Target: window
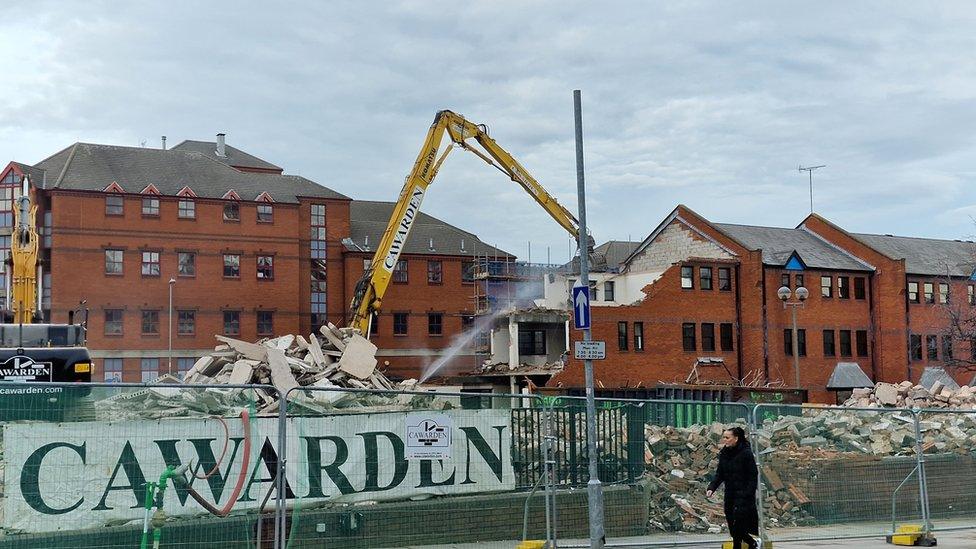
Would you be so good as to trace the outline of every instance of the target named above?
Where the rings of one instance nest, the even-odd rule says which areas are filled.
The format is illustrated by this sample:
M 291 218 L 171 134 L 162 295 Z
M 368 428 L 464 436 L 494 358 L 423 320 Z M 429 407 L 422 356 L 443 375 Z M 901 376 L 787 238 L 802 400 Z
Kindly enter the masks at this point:
M 461 314 L 462 327 L 462 331 L 466 332 L 470 330 L 474 327 L 474 322 L 475 320 L 473 315 L 469 314 Z
M 394 268 L 392 277 L 392 281 L 395 283 L 407 284 L 408 280 L 408 264 L 406 260 L 398 260 Z
M 475 276 L 476 265 L 474 260 L 462 260 L 461 264 L 462 272 L 462 282 L 474 282 Z
M 266 204 L 257 204 L 257 222 L 262 223 L 273 223 L 273 205 L 265 203 Z
M 937 336 L 933 335 L 927 335 L 926 338 L 926 342 L 927 356 L 928 360 L 938 360 L 938 347 Z
M 159 358 L 142 358 L 140 362 L 141 364 L 141 382 L 146 383 L 154 381 L 159 377 Z
M 851 337 L 851 330 L 839 330 L 840 352 L 841 357 L 848 357 L 852 356 Z
M 786 273 L 782 273 L 784 274 L 781 274 L 781 278 L 780 287 L 787 287 L 787 288 L 791 287 L 791 279 L 790 274 Z
M 933 283 L 924 283 L 923 286 L 924 298 L 924 302 L 929 304 L 934 303 L 934 287 Z
M 604 284 L 604 301 L 611 302 L 615 301 L 615 281 L 605 281 Z
M 722 351 L 734 351 L 732 324 L 730 323 L 722 323 L 720 326 L 720 343 Z
M 178 218 L 187 219 L 195 219 L 195 202 L 190 199 L 180 199 L 178 203 Z
M 918 283 L 916 282 L 909 282 L 907 290 L 909 302 L 916 303 L 920 302 L 919 298 Z
M 223 254 L 223 276 L 226 278 L 240 278 L 240 255 L 236 254 Z
M 113 249 L 105 249 L 105 273 L 112 275 L 123 275 L 123 250 Z
M 228 202 L 224 204 L 222 217 L 223 221 L 232 222 L 240 222 L 240 207 L 239 203 L 235 201 L 236 202 Z
M 856 353 L 858 357 L 868 357 L 868 346 L 867 331 L 863 330 L 858 330 L 855 332 L 856 348 Z
M 104 335 L 123 335 L 123 309 L 106 309 L 104 312 Z
M 443 313 L 428 313 L 428 335 L 437 336 L 442 335 L 443 331 Z
M 274 311 L 256 311 L 256 321 L 257 335 L 262 336 L 269 336 L 274 334 Z
M 821 276 L 821 294 L 823 298 L 832 298 L 832 288 L 833 282 L 831 276 Z
M 795 275 L 795 287 L 799 288 L 800 287 L 804 287 L 804 275 L 800 274 L 796 274 L 798 275 Z
M 850 299 L 850 292 L 849 277 L 843 276 L 839 276 L 837 279 L 837 288 L 838 298 L 843 299 Z
M 627 351 L 629 338 L 628 331 L 628 323 L 624 321 L 620 321 L 618 324 L 618 350 L 623 351 Z
M 442 283 L 442 262 L 439 260 L 427 260 L 427 280 L 428 284 L 438 284 Z
M 408 313 L 402 312 L 395 312 L 393 315 L 393 331 L 394 335 L 407 335 L 408 331 Z
M 634 322 L 634 350 L 639 352 L 644 350 L 643 322 Z
M 714 323 L 703 323 L 701 326 L 701 337 L 702 351 L 715 352 L 715 342 Z
M 527 330 L 519 330 L 518 335 L 518 350 L 520 355 L 525 356 L 545 356 L 547 353 L 546 345 L 545 330 L 541 329 L 529 329 Z
M 370 337 L 378 335 L 379 331 L 379 313 L 375 313 L 370 316 L 370 326 L 369 331 Z
M 240 311 L 223 311 L 223 331 L 224 335 L 240 335 Z
M 311 322 L 313 326 L 321 326 L 327 324 L 328 320 L 327 307 L 327 271 L 325 260 L 319 259 L 310 259 L 310 300 Z
M 712 267 L 699 267 L 699 276 L 700 288 L 703 290 L 712 290 Z
M 184 277 L 191 277 L 195 276 L 195 253 L 189 252 L 178 252 L 178 275 Z
M 179 310 L 177 313 L 177 331 L 178 335 L 194 335 L 195 331 L 195 311 L 191 310 Z
M 179 379 L 183 379 L 195 363 L 197 359 L 192 357 L 178 357 L 177 360 L 177 371 Z
M 160 276 L 160 255 L 158 251 L 142 251 L 142 264 L 141 271 L 143 276 L 153 276 L 157 277 Z
M 950 292 L 948 283 L 939 283 L 939 304 L 947 304 L 949 301 L 949 294 Z
M 681 288 L 686 289 L 694 289 L 694 271 L 693 267 L 689 266 L 682 266 L 681 269 Z
M 103 367 L 104 381 L 108 383 L 121 383 L 123 380 L 123 359 L 119 358 L 106 358 L 102 360 Z
M 792 329 L 784 329 L 784 342 L 785 354 L 788 356 L 793 356 Z M 805 329 L 797 329 L 797 343 L 799 354 L 799 356 L 806 356 L 806 350 Z
M 866 297 L 866 283 L 864 277 L 854 277 L 854 298 L 858 300 L 864 300 Z
M 311 240 L 310 244 L 311 252 L 312 259 L 325 259 L 326 255 L 326 232 L 325 205 L 317 204 L 311 205 Z
M 949 362 L 948 361 L 952 360 L 953 356 L 952 341 L 951 337 L 943 335 L 942 338 L 942 345 L 943 361 Z
M 976 292 L 973 291 L 976 290 L 973 285 L 967 285 L 968 299 L 968 303 L 971 305 L 976 305 Z
M 109 195 L 105 197 L 105 214 L 111 216 L 122 216 L 124 213 L 124 198 L 120 195 Z
M 697 351 L 696 336 L 696 326 L 692 323 L 682 323 L 682 342 L 684 351 Z
M 160 202 L 159 198 L 153 197 L 144 197 L 142 200 L 142 215 L 149 217 L 158 217 L 159 215 Z
M 921 360 L 922 358 L 921 335 L 912 334 L 909 336 L 909 340 L 910 352 L 911 360 Z
M 142 310 L 141 329 L 141 333 L 144 335 L 159 335 L 159 310 Z
M 731 269 L 726 267 L 719 267 L 718 270 L 718 289 L 721 291 L 731 291 Z
M 835 356 L 836 352 L 835 347 L 835 334 L 834 330 L 823 330 L 823 353 L 825 357 L 831 357 Z
M 265 280 L 274 280 L 274 257 L 269 255 L 257 255 L 257 278 Z

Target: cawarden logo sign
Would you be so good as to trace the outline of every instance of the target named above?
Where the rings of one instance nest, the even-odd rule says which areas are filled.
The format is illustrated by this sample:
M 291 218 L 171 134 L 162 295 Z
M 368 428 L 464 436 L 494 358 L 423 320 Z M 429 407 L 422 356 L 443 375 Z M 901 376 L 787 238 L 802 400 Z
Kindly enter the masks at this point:
M 277 418 L 252 418 L 250 444 L 245 444 L 241 419 L 226 419 L 230 437 L 216 419 L 177 419 L 94 423 L 3 423 L 3 488 L 1 528 L 8 532 L 40 532 L 67 531 L 115 524 L 142 518 L 146 482 L 157 479 L 166 467 L 192 463 L 184 477 L 191 486 L 218 507 L 224 506 L 243 475 L 243 487 L 234 505 L 235 511 L 257 507 L 275 481 L 279 459 Z M 510 413 L 504 410 L 447 411 L 430 432 L 435 443 L 446 436 L 454 442 L 450 459 L 408 461 L 404 436 L 408 413 L 395 413 L 288 419 L 286 496 L 306 503 L 400 500 L 421 495 L 454 495 L 514 490 L 515 484 L 511 458 Z M 165 492 L 164 511 L 171 516 L 207 513 L 182 486 L 171 484 Z M 245 448 L 250 447 L 249 466 L 243 470 Z
M 442 460 L 451 458 L 453 423 L 451 417 L 445 414 L 421 414 L 413 413 L 407 415 L 406 428 L 407 459 L 435 459 Z
M 401 217 L 394 228 L 393 240 L 385 258 L 383 265 L 386 270 L 391 273 L 396 265 L 413 223 L 417 216 L 424 197 L 425 190 L 419 186 L 414 189 Z
M 52 363 L 48 362 L 35 362 L 32 358 L 22 355 L 17 355 L 9 358 L 0 364 L 0 380 L 5 381 L 51 381 L 52 377 L 53 367 Z

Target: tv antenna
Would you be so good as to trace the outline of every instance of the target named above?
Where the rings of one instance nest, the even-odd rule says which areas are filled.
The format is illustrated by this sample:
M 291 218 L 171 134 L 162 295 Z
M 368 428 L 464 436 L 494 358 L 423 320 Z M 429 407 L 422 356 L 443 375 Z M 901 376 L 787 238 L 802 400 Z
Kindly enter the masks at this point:
M 812 176 L 814 170 L 826 167 L 826 165 L 821 165 L 805 167 L 801 165 L 797 167 L 799 172 L 808 172 L 809 176 L 810 207 L 810 214 L 814 213 L 813 193 L 813 189 Z

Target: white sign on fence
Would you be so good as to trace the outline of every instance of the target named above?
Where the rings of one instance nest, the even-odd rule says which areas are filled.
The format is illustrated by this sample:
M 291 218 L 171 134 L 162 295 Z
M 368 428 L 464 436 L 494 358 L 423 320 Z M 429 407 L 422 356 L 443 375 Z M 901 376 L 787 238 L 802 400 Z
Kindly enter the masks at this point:
M 228 439 L 220 422 L 214 419 L 60 423 L 9 423 L 2 425 L 3 487 L 1 527 L 8 532 L 44 532 L 77 530 L 142 518 L 146 482 L 156 480 L 167 467 L 193 462 L 185 477 L 194 489 L 220 508 L 237 492 L 235 510 L 257 507 L 271 486 L 278 461 L 278 418 L 251 419 L 249 437 L 244 436 L 242 418 L 226 419 L 230 434 Z M 289 418 L 286 478 L 290 492 L 307 503 L 400 500 L 423 494 L 453 495 L 514 490 L 515 482 L 511 459 L 511 415 L 507 410 L 460 410 L 443 412 L 437 425 L 450 430 L 445 460 L 408 460 L 405 434 L 410 414 L 396 413 Z M 164 510 L 170 516 L 198 514 L 205 511 L 184 489 L 171 483 L 165 493 Z M 205 479 L 195 478 L 216 468 L 216 472 Z
M 416 413 L 409 413 L 406 419 L 406 459 L 411 460 L 447 460 L 451 459 L 453 424 L 451 416 L 444 414 Z

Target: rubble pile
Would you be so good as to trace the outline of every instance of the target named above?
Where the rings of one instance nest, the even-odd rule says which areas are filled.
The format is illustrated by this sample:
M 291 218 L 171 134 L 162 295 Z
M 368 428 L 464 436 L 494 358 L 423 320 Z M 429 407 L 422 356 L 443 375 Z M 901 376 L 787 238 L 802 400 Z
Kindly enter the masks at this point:
M 339 329 L 330 323 L 320 328 L 320 336 L 287 335 L 252 343 L 221 336 L 215 336 L 220 343 L 213 352 L 199 359 L 181 380 L 172 376 L 162 376 L 153 387 L 133 393 L 123 393 L 95 403 L 97 417 L 121 419 L 135 417 L 152 419 L 201 414 L 235 414 L 252 404 L 259 414 L 277 413 L 279 403 L 277 392 L 258 389 L 253 391 L 231 388 L 190 389 L 186 385 L 250 385 L 272 385 L 283 395 L 296 388 L 323 389 L 346 388 L 388 390 L 413 390 L 417 384 L 414 379 L 395 384 L 376 368 L 376 346 L 350 328 Z M 296 405 L 321 413 L 340 408 L 369 406 L 383 411 L 405 408 L 415 397 L 322 390 L 291 391 L 288 406 Z
M 909 381 L 904 381 L 899 384 L 893 384 L 880 382 L 876 384 L 874 388 L 854 388 L 852 397 L 845 402 L 843 406 L 868 408 L 881 407 L 914 408 L 949 408 L 967 410 L 976 410 L 976 389 L 969 386 L 963 386 L 955 390 L 945 386 L 941 381 L 935 381 L 930 388 L 919 385 L 914 385 Z

